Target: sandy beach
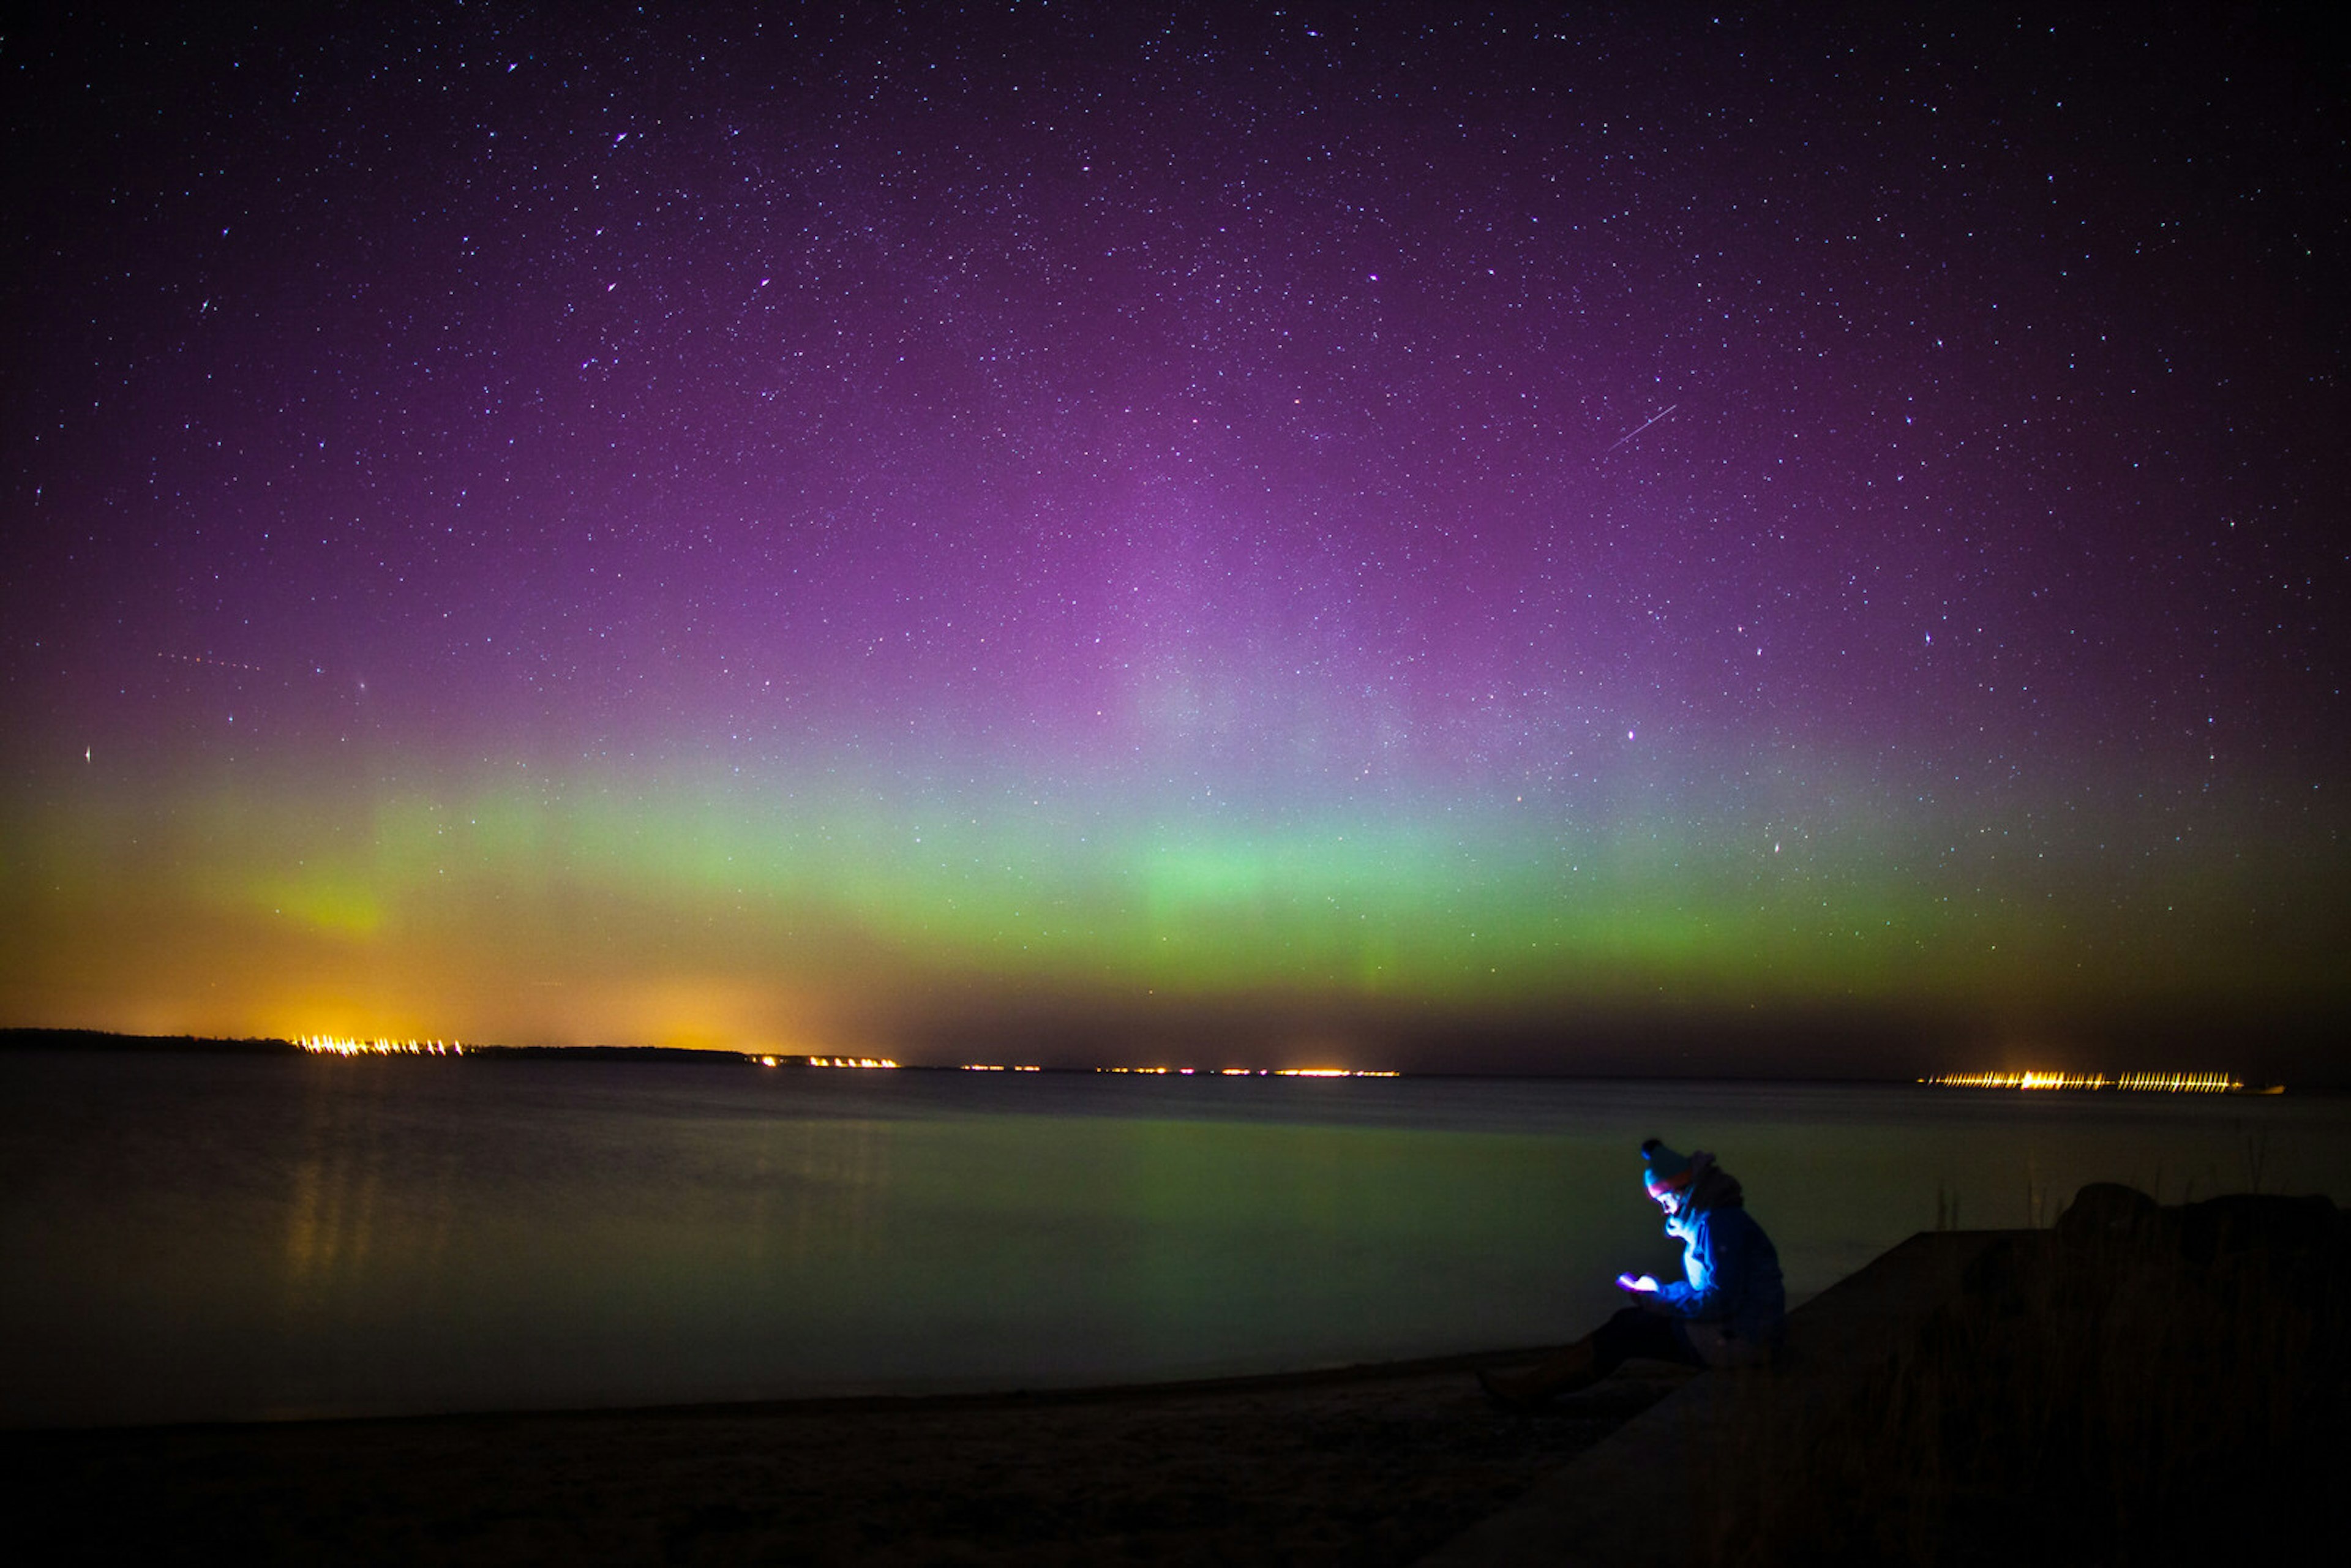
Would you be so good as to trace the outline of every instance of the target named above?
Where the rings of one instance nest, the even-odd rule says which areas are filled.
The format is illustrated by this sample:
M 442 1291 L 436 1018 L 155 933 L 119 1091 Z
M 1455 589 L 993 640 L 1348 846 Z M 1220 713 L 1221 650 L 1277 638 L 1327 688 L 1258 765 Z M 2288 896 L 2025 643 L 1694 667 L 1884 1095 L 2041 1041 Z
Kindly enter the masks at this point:
M 1678 1368 L 1637 1367 L 1533 1419 L 1494 1410 L 1479 1393 L 1465 1356 L 1289 1376 L 1052 1394 L 5 1434 L 0 1445 L 15 1516 L 49 1561 L 448 1562 L 1405 1563 L 1518 1499 L 1536 1477 L 1573 1458 L 1687 1381 Z

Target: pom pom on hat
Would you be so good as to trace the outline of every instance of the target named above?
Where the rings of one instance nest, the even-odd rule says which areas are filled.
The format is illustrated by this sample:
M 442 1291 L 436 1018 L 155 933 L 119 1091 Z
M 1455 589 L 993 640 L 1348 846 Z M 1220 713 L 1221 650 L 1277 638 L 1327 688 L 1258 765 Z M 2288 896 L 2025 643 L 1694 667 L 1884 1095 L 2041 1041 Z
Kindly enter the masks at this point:
M 1689 1157 L 1671 1150 L 1656 1137 L 1643 1142 L 1641 1152 L 1645 1161 L 1644 1186 L 1651 1194 L 1681 1190 L 1688 1185 L 1692 1173 L 1692 1162 Z

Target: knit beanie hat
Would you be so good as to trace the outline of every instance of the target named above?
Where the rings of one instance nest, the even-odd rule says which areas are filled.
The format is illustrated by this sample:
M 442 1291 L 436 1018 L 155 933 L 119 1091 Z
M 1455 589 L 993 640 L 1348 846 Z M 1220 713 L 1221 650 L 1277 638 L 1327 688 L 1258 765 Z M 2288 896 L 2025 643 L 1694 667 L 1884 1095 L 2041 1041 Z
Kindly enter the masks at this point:
M 1693 1176 L 1691 1158 L 1669 1149 L 1659 1139 L 1651 1138 L 1642 1143 L 1641 1151 L 1645 1162 L 1644 1185 L 1651 1196 L 1668 1191 L 1679 1191 L 1687 1188 Z

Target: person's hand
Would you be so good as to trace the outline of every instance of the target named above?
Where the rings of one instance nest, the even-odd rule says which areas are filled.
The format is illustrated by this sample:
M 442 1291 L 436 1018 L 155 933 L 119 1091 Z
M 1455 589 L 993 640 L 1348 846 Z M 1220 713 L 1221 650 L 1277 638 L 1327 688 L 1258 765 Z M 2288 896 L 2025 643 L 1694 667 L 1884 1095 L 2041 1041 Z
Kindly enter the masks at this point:
M 1615 1282 L 1619 1289 L 1634 1293 L 1644 1294 L 1653 1294 L 1658 1291 L 1660 1285 L 1655 1277 L 1647 1275 L 1636 1276 L 1627 1273 L 1618 1275 Z

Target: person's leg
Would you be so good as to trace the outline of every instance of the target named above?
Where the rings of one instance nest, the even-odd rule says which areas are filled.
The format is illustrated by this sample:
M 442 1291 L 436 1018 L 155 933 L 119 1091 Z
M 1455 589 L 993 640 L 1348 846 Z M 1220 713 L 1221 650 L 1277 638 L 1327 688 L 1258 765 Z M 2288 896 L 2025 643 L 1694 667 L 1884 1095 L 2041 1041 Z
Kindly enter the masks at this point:
M 1694 1350 L 1679 1319 L 1632 1306 L 1619 1311 L 1592 1336 L 1594 1351 L 1595 1377 L 1605 1376 L 1630 1359 L 1649 1359 L 1698 1365 L 1704 1359 Z
M 1593 1333 L 1535 1367 L 1518 1373 L 1478 1373 L 1479 1382 L 1490 1396 L 1515 1408 L 1537 1406 L 1562 1394 L 1577 1391 L 1604 1378 L 1628 1359 L 1644 1358 L 1702 1364 L 1675 1319 L 1635 1306 L 1622 1309 Z

